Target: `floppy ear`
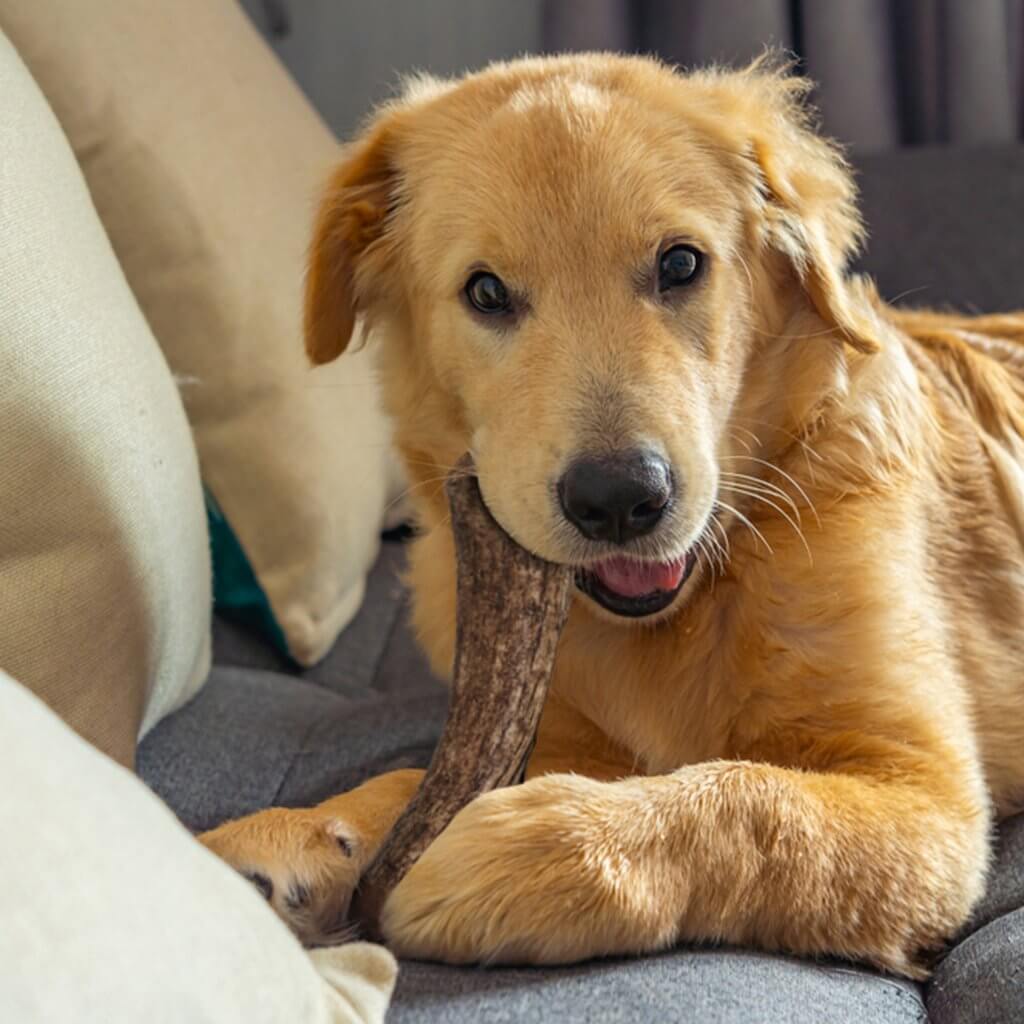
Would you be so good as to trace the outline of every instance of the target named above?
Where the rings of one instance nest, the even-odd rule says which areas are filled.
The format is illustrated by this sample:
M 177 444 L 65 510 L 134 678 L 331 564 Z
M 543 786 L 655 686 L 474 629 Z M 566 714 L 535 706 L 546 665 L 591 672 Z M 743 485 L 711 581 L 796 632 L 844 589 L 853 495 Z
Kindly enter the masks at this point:
M 746 125 L 746 137 L 741 156 L 754 180 L 756 216 L 762 227 L 762 243 L 786 255 L 816 312 L 853 347 L 864 353 L 879 350 L 877 320 L 862 282 L 848 276 L 847 265 L 860 248 L 866 233 L 856 204 L 856 190 L 849 167 L 838 147 L 814 131 L 814 110 L 804 101 L 812 83 L 788 73 L 768 56 L 737 73 L 712 73 L 724 89 L 718 100 L 727 104 L 726 120 L 730 114 Z
M 309 254 L 305 288 L 304 330 L 306 351 L 313 364 L 326 363 L 338 357 L 349 344 L 357 314 L 366 298 L 367 273 L 360 273 L 360 264 L 372 247 L 384 244 L 388 217 L 395 204 L 396 174 L 394 170 L 394 116 L 385 114 L 365 135 L 350 147 L 345 160 L 330 178 L 316 218 Z

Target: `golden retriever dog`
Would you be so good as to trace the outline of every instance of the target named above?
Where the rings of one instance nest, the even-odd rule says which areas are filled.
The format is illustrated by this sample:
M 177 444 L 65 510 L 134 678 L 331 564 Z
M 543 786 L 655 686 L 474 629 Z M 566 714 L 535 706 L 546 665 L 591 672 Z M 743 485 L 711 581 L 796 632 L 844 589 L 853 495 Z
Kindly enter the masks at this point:
M 589 54 L 502 63 L 457 81 L 418 80 L 377 114 L 331 179 L 316 225 L 308 274 L 306 344 L 314 364 L 340 357 L 360 320 L 379 355 L 385 399 L 411 481 L 419 527 L 409 569 L 418 635 L 438 673 L 450 672 L 454 641 L 454 553 L 441 479 L 467 450 L 474 456 L 485 501 L 505 530 L 536 555 L 575 567 L 577 586 L 526 783 L 483 795 L 463 809 L 387 900 L 381 930 L 397 953 L 451 962 L 558 963 L 708 941 L 859 960 L 899 974 L 922 978 L 933 952 L 958 931 L 984 888 L 993 822 L 1024 806 L 1024 315 L 970 317 L 894 310 L 847 268 L 863 237 L 851 175 L 837 148 L 814 133 L 801 81 L 771 63 L 682 75 L 652 59 Z M 308 810 L 273 809 L 217 828 L 202 841 L 258 884 L 307 943 L 335 933 L 359 874 L 417 785 L 421 772 L 389 774 Z

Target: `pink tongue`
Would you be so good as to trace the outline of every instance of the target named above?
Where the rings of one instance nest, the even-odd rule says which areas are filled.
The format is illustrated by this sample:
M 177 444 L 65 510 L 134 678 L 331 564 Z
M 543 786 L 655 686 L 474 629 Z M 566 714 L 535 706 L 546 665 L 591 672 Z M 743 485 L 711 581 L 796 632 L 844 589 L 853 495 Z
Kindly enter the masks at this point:
M 623 557 L 614 557 L 592 566 L 592 571 L 606 588 L 621 596 L 633 598 L 659 591 L 672 591 L 680 584 L 686 565 L 685 558 L 666 563 L 641 562 Z

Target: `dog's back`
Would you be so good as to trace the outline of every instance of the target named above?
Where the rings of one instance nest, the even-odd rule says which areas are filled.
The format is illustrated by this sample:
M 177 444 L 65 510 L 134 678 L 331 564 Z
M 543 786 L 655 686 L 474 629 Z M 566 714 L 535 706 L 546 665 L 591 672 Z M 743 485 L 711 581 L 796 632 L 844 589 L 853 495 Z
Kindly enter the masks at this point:
M 951 387 L 955 388 L 986 431 L 1001 437 L 1009 428 L 1018 436 L 1024 435 L 1024 312 L 976 316 L 959 315 L 922 310 L 893 310 L 890 319 L 924 351 Z
M 907 340 L 907 350 L 929 395 L 928 405 L 943 442 L 931 465 L 941 491 L 931 519 L 932 578 L 939 582 L 957 658 L 969 680 L 985 769 L 998 811 L 1005 813 L 1020 806 L 1020 747 L 1024 734 L 1020 711 L 1024 697 L 1020 668 L 1024 661 L 1024 313 L 972 316 L 920 310 L 886 312 Z

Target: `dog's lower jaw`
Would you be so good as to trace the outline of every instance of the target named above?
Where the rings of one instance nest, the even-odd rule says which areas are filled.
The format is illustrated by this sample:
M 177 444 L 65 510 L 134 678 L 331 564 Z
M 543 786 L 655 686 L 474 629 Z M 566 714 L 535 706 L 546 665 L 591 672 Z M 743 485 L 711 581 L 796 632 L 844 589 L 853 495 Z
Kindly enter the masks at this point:
M 675 603 L 691 576 L 696 565 L 696 554 L 692 549 L 684 556 L 681 575 L 678 583 L 669 590 L 658 589 L 635 596 L 620 594 L 605 584 L 595 571 L 584 568 L 577 570 L 575 580 L 576 588 L 593 603 L 616 618 L 639 620 L 650 620 L 667 612 Z

